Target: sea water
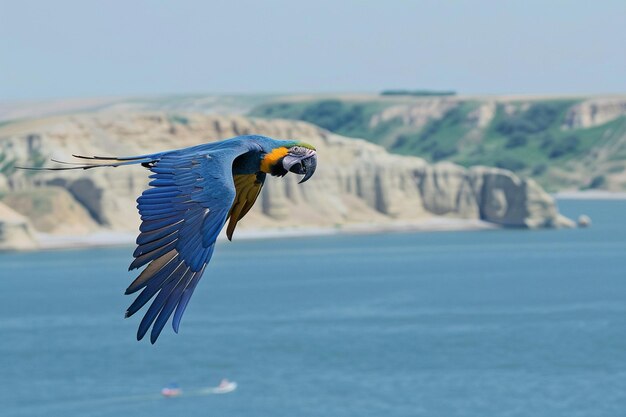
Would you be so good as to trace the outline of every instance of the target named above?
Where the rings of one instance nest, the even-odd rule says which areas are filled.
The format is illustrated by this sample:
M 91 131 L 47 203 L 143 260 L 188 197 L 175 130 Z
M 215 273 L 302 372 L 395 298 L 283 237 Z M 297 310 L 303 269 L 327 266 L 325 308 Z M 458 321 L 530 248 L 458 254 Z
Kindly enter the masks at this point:
M 96 249 L 0 254 L 0 416 L 413 416 L 626 416 L 626 201 L 562 201 L 561 210 L 571 216 L 588 213 L 594 222 L 590 229 L 529 231 L 518 230 L 360 235 L 221 242 L 207 272 L 195 292 L 177 336 L 168 324 L 156 345 L 134 339 L 140 317 L 122 318 L 132 298 L 122 293 L 135 274 L 126 272 L 132 248 Z M 217 385 L 223 377 L 238 382 L 238 389 L 227 395 L 203 395 L 201 389 Z M 159 389 L 174 381 L 184 390 L 179 398 L 161 398 Z

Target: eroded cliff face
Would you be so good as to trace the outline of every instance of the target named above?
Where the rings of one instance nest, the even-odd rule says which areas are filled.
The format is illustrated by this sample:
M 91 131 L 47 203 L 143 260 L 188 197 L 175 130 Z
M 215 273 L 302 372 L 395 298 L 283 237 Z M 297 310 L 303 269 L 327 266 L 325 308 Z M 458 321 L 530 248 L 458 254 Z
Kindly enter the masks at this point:
M 27 218 L 21 215 L 4 204 L 0 202 L 0 250 L 23 250 L 36 249 L 38 245 L 34 230 Z
M 599 98 L 595 99 L 588 99 L 570 108 L 566 113 L 563 125 L 563 129 L 569 129 L 588 128 L 598 126 L 614 120 L 622 116 L 626 116 L 626 99 L 622 98 Z
M 404 125 L 420 128 L 424 127 L 429 121 L 443 117 L 445 113 L 459 105 L 459 100 L 455 98 L 447 98 L 436 97 L 438 98 L 425 99 L 409 103 L 405 103 L 391 106 L 374 115 L 370 121 L 370 127 L 374 128 L 381 123 L 397 120 L 401 120 Z
M 300 186 L 296 175 L 268 179 L 258 202 L 237 228 L 338 226 L 359 223 L 384 223 L 417 220 L 435 216 L 444 216 L 468 219 L 481 219 L 501 225 L 521 227 L 556 227 L 570 224 L 558 214 L 552 198 L 532 181 L 522 179 L 505 170 L 485 168 L 466 169 L 450 163 L 430 165 L 420 158 L 388 154 L 382 147 L 360 140 L 341 137 L 304 122 L 250 119 L 242 117 L 160 113 L 138 114 L 96 113 L 15 123 L 0 128 L 0 152 L 5 160 L 31 165 L 50 157 L 66 160 L 70 154 L 101 155 L 136 155 L 189 146 L 245 134 L 260 134 L 282 139 L 296 139 L 311 143 L 318 148 L 319 164 L 315 178 Z M 97 169 L 85 171 L 39 172 L 5 169 L 0 181 L 5 204 L 32 218 L 32 223 L 42 231 L 53 233 L 89 233 L 99 228 L 127 231 L 136 230 L 139 220 L 134 201 L 148 184 L 147 171 L 140 167 L 120 167 L 113 169 Z M 55 214 L 47 214 L 45 222 L 36 216 L 46 195 Z M 39 198 L 39 206 L 29 203 L 30 196 Z

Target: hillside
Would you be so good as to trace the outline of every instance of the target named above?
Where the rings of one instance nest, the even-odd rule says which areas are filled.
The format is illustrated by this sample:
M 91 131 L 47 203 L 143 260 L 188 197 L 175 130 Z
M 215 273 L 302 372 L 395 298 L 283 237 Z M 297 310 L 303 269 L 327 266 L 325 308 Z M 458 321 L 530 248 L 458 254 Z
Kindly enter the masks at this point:
M 362 138 L 385 147 L 390 152 L 421 157 L 431 162 L 449 160 L 464 166 L 484 165 L 501 167 L 535 179 L 550 191 L 592 188 L 619 191 L 626 190 L 626 97 L 581 98 L 465 97 L 398 97 L 380 96 L 284 98 L 259 105 L 250 112 L 251 117 L 280 118 L 306 121 L 343 135 Z
M 343 137 L 305 122 L 251 119 L 245 117 L 163 112 L 114 112 L 108 111 L 11 122 L 0 127 L 0 205 L 8 213 L 19 213 L 29 221 L 13 216 L 10 224 L 0 217 L 0 231 L 13 230 L 9 236 L 19 236 L 22 241 L 36 232 L 57 235 L 87 235 L 106 231 L 135 232 L 139 222 L 134 200 L 148 184 L 147 172 L 141 167 L 76 171 L 22 171 L 15 168 L 17 164 L 43 166 L 49 157 L 65 159 L 73 153 L 89 155 L 136 155 L 188 146 L 234 136 L 255 133 L 281 138 L 296 138 L 313 144 L 319 151 L 319 166 L 314 179 L 300 186 L 295 175 L 268 181 L 256 205 L 241 223 L 240 231 L 263 228 L 329 228 L 335 230 L 366 230 L 372 226 L 405 230 L 417 226 L 428 220 L 450 218 L 489 222 L 495 225 L 531 228 L 569 226 L 571 222 L 559 215 L 554 200 L 533 181 L 520 178 L 506 170 L 483 167 L 467 169 L 448 162 L 431 165 L 422 159 L 389 154 L 382 147 L 360 140 Z

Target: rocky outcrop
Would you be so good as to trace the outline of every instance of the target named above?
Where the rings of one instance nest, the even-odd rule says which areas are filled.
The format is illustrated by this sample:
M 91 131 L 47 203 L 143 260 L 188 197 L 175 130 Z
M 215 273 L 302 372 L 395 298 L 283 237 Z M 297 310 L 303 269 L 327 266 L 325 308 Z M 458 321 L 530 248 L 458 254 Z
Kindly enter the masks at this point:
M 601 125 L 616 119 L 621 116 L 626 116 L 626 99 L 622 98 L 599 98 L 595 99 L 588 99 L 568 109 L 564 119 L 563 126 L 564 129 L 571 129 L 588 128 Z
M 438 97 L 436 98 L 423 99 L 402 104 L 391 106 L 374 115 L 370 121 L 370 127 L 373 128 L 377 126 L 381 123 L 388 122 L 395 119 L 400 119 L 404 125 L 420 128 L 424 127 L 429 121 L 440 118 L 448 111 L 459 105 L 460 101 L 456 98 L 444 98 Z
M 63 187 L 40 187 L 6 193 L 2 199 L 4 204 L 27 218 L 37 231 L 46 233 L 63 234 L 85 234 L 93 232 L 100 228 L 99 224 L 93 219 L 87 209 L 73 197 L 71 193 Z
M 475 109 L 469 112 L 467 118 L 470 123 L 479 129 L 483 129 L 489 126 L 496 114 L 497 110 L 497 105 L 496 101 L 484 101 L 479 104 Z
M 32 227 L 26 218 L 0 202 L 0 250 L 21 250 L 34 249 L 38 246 L 34 231 Z
M 530 228 L 553 227 L 574 227 L 574 222 L 559 214 L 553 198 L 548 194 L 532 179 L 522 179 L 508 171 L 502 169 L 486 167 L 472 167 L 470 171 L 471 182 L 477 205 L 480 209 L 480 219 L 508 227 L 525 227 Z
M 239 117 L 162 113 L 132 114 L 96 113 L 11 124 L 0 129 L 0 152 L 6 160 L 14 160 L 27 164 L 36 155 L 65 159 L 73 153 L 93 155 L 135 155 L 183 147 L 239 135 L 255 133 L 279 138 L 305 140 L 318 148 L 319 166 L 314 180 L 298 186 L 296 176 L 268 180 L 257 204 L 241 223 L 241 227 L 286 227 L 337 226 L 360 223 L 378 223 L 417 220 L 437 216 L 484 220 L 506 226 L 525 227 L 553 227 L 566 225 L 558 213 L 551 197 L 532 181 L 524 180 L 505 170 L 484 168 L 465 169 L 452 163 L 429 164 L 420 158 L 388 154 L 382 147 L 360 140 L 341 137 L 307 123 L 281 120 L 258 120 Z M 39 230 L 57 231 L 52 225 L 70 217 L 88 232 L 95 227 L 124 231 L 136 230 L 139 221 L 134 201 L 148 183 L 146 169 L 134 167 L 57 172 L 5 171 L 6 203 L 34 218 L 28 195 L 35 189 L 48 196 L 46 201 L 55 201 L 53 210 L 66 214 L 50 214 L 47 220 L 34 220 Z

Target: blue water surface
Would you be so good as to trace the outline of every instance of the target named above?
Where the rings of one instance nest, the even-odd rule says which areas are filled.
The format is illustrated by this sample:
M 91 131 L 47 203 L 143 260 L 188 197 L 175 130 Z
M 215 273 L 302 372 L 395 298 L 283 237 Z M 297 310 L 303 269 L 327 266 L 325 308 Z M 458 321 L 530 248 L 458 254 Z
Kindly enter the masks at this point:
M 518 230 L 362 235 L 222 242 L 183 319 L 179 336 L 167 326 L 156 345 L 134 340 L 139 317 L 123 319 L 123 312 L 132 299 L 122 293 L 135 274 L 125 272 L 132 252 L 131 248 L 115 248 L 0 254 L 0 416 L 386 416 L 568 416 L 626 416 L 626 201 L 561 201 L 561 210 L 568 215 L 590 214 L 594 222 L 590 229 L 526 231 Z M 240 384 L 235 393 L 203 396 L 198 389 L 216 385 L 224 376 Z M 185 392 L 177 399 L 160 398 L 159 388 L 176 381 Z

